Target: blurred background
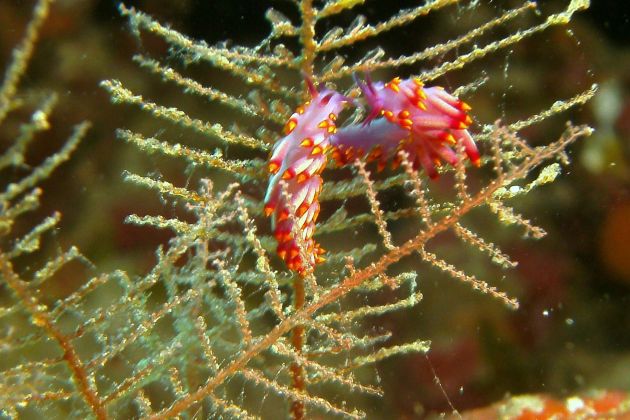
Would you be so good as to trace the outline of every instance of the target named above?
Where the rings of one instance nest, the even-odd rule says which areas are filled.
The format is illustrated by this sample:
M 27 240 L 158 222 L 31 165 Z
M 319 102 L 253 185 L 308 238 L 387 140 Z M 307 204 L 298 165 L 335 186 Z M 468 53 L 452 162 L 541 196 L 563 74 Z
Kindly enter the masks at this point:
M 400 358 L 386 363 L 379 373 L 390 395 L 374 413 L 397 413 L 400 418 L 419 418 L 434 410 L 447 410 L 448 402 L 434 382 L 433 369 L 453 404 L 460 410 L 487 405 L 509 394 L 540 393 L 562 396 L 588 389 L 603 388 L 630 391 L 630 145 L 630 6 L 625 1 L 595 1 L 589 11 L 577 15 L 570 26 L 552 29 L 480 64 L 489 78 L 486 95 L 470 101 L 475 115 L 482 123 L 523 118 L 550 106 L 556 99 L 567 99 L 596 83 L 601 86 L 595 99 L 582 108 L 525 132 L 533 144 L 553 141 L 563 130 L 563 118 L 596 127 L 595 134 L 570 148 L 571 163 L 556 182 L 515 203 L 518 210 L 549 233 L 543 240 L 523 240 L 521 230 L 487 226 L 493 239 L 520 265 L 509 273 L 481 266 L 484 260 L 470 252 L 449 251 L 448 237 L 437 244 L 454 264 L 468 265 L 483 278 L 518 296 L 522 306 L 516 313 L 435 272 L 419 276 L 425 299 L 412 313 L 399 314 L 383 321 L 404 342 L 406 337 L 424 337 L 434 342 L 429 357 Z M 138 43 L 130 34 L 113 0 L 57 0 L 43 29 L 34 58 L 21 86 L 31 92 L 54 89 L 61 97 L 51 122 L 54 129 L 30 152 L 29 161 L 36 164 L 59 147 L 70 132 L 71 125 L 88 118 L 94 125 L 72 160 L 45 182 L 42 215 L 60 209 L 64 218 L 47 254 L 74 244 L 102 271 L 120 268 L 139 275 L 153 265 L 155 246 L 168 242 L 168 233 L 124 224 L 126 214 L 173 214 L 155 195 L 121 181 L 123 170 L 155 175 L 185 185 L 186 177 L 180 164 L 167 165 L 115 139 L 116 127 L 134 128 L 149 134 L 160 131 L 153 120 L 140 112 L 111 104 L 105 91 L 97 86 L 102 79 L 119 79 L 151 101 L 178 106 L 202 119 L 213 119 L 202 101 L 185 95 L 138 68 L 130 59 L 134 53 L 149 51 L 157 57 L 168 52 L 158 43 Z M 127 2 L 192 37 L 212 44 L 224 40 L 251 46 L 267 35 L 269 26 L 263 15 L 270 4 L 291 15 L 288 1 L 256 1 L 150 0 Z M 520 2 L 504 1 L 480 6 L 474 16 L 458 21 L 443 13 L 379 39 L 390 56 L 416 50 L 461 33 L 458 22 L 474 28 L 476 18 L 481 22 Z M 33 1 L 0 0 L 0 68 L 4 68 L 31 15 Z M 418 5 L 418 1 L 367 1 L 363 11 L 371 20 L 391 16 L 396 9 Z M 65 272 L 62 286 L 72 291 L 84 277 L 80 270 Z M 563 0 L 538 1 L 542 11 L 558 11 L 567 4 Z M 2 149 L 16 135 L 18 128 L 17 123 L 0 133 Z M 451 74 L 439 82 L 457 88 L 460 76 Z M 202 66 L 190 69 L 193 75 L 213 81 Z M 50 299 L 67 294 L 63 289 L 50 291 Z M 406 69 L 407 74 L 423 68 Z

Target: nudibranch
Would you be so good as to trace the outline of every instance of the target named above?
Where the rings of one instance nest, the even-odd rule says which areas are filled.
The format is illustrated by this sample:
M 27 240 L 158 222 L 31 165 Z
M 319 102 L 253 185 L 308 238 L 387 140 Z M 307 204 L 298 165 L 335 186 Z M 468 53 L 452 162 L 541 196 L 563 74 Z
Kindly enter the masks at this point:
M 323 183 L 320 173 L 324 170 L 327 162 L 327 152 L 330 146 L 330 138 L 337 130 L 336 124 L 337 116 L 349 99 L 336 91 L 325 89 L 319 91 L 307 77 L 306 82 L 311 95 L 311 100 L 299 106 L 286 123 L 284 129 L 285 136 L 275 144 L 267 167 L 271 175 L 264 202 L 264 213 L 271 217 L 273 233 L 278 242 L 277 253 L 286 263 L 288 268 L 299 273 L 304 273 L 306 269 L 324 261 L 322 248 L 313 239 L 315 225 L 320 209 L 318 199 Z M 303 261 L 302 255 L 306 257 L 307 261 Z
M 365 82 L 356 80 L 367 102 L 369 113 L 363 124 L 350 125 L 337 130 L 336 119 L 346 103 L 354 101 L 331 89 L 318 90 L 307 77 L 306 82 L 312 99 L 298 107 L 284 126 L 284 136 L 274 146 L 267 168 L 271 174 L 264 202 L 264 213 L 272 218 L 272 228 L 278 243 L 276 252 L 286 263 L 288 268 L 301 274 L 323 260 L 323 250 L 313 239 L 315 224 L 321 208 L 318 199 L 323 183 L 321 173 L 325 168 L 329 149 L 334 160 L 341 165 L 366 156 L 368 160 L 378 160 L 377 169 L 382 170 L 391 159 L 395 168 L 401 161 L 399 151 L 404 150 L 416 170 L 421 166 L 432 179 L 438 176 L 436 168 L 445 162 L 455 166 L 459 159 L 457 149 L 462 147 L 470 161 L 478 166 L 480 162 L 479 152 L 468 130 L 473 121 L 468 114 L 469 106 L 440 87 L 427 87 L 417 78 L 402 80 L 396 77 L 387 83 L 373 82 L 367 77 Z
M 454 148 L 461 144 L 471 162 L 479 167 L 480 157 L 474 141 L 467 129 L 473 122 L 468 112 L 471 108 L 464 102 L 447 92 L 441 87 L 425 87 L 421 80 L 416 78 L 402 80 L 397 77 L 387 83 L 373 82 L 367 77 L 365 82 L 356 79 L 367 102 L 370 112 L 362 126 L 347 126 L 331 138 L 332 155 L 339 165 L 367 155 L 368 160 L 377 160 L 378 169 L 382 170 L 388 160 L 393 159 L 394 168 L 400 164 L 399 150 L 405 150 L 416 169 L 421 165 L 431 178 L 436 178 L 438 174 L 436 169 L 443 161 L 453 165 L 457 165 L 458 157 Z

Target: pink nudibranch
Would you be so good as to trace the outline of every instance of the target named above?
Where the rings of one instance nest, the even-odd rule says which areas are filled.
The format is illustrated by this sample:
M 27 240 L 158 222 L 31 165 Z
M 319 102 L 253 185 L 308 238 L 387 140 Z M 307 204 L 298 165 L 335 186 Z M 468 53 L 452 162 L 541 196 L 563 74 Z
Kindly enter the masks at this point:
M 467 129 L 473 122 L 468 114 L 469 106 L 440 87 L 425 88 L 422 82 L 417 78 L 402 80 L 396 77 L 387 83 L 373 82 L 368 77 L 365 82 L 356 79 L 369 108 L 369 113 L 364 122 L 337 129 L 336 118 L 346 104 L 354 101 L 335 91 L 326 89 L 319 92 L 307 77 L 306 82 L 311 94 L 311 100 L 299 106 L 286 123 L 283 137 L 275 144 L 268 165 L 271 176 L 266 193 L 264 213 L 272 218 L 272 227 L 277 243 L 277 253 L 285 262 L 288 268 L 301 274 L 323 261 L 323 250 L 313 238 L 316 222 L 320 209 L 318 198 L 323 184 L 321 173 L 326 167 L 328 150 L 339 166 L 364 157 L 377 161 L 377 169 L 382 170 L 390 159 L 394 168 L 401 163 L 400 151 L 405 151 L 415 170 L 421 166 L 432 179 L 438 176 L 437 168 L 443 161 L 455 166 L 458 162 L 457 149 L 461 146 L 472 163 L 479 167 L 480 156 L 473 139 Z

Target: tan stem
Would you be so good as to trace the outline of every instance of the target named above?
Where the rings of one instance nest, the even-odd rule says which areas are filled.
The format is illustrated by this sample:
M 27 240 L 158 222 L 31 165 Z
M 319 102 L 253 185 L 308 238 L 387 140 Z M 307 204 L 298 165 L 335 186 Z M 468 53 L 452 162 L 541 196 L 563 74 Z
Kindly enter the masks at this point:
M 305 306 L 305 300 L 304 277 L 300 275 L 295 278 L 293 285 L 294 293 L 294 307 L 297 312 Z M 298 362 L 293 362 L 290 368 L 292 379 L 292 388 L 299 391 L 305 391 L 305 380 L 302 366 Z M 304 325 L 298 325 L 293 328 L 292 333 L 291 341 L 296 353 L 301 354 L 304 340 Z M 305 408 L 302 401 L 294 400 L 291 404 L 290 410 L 293 420 L 302 420 L 305 416 Z
M 300 66 L 304 76 L 312 79 L 314 74 L 314 63 L 316 50 L 315 33 L 315 16 L 313 11 L 312 0 L 302 0 L 301 3 L 300 9 L 302 17 L 302 23 L 300 33 L 300 41 L 302 45 L 301 64 Z M 308 92 L 304 90 L 305 100 L 308 100 Z
M 39 302 L 35 295 L 28 288 L 27 283 L 20 279 L 14 271 L 11 263 L 5 254 L 0 253 L 0 276 L 13 291 L 23 304 L 25 308 L 30 314 L 35 324 L 44 329 L 49 336 L 57 342 L 62 349 L 63 353 L 63 357 L 72 373 L 74 381 L 78 390 L 93 413 L 98 420 L 103 420 L 107 419 L 107 412 L 98 394 L 97 390 L 89 379 L 89 374 L 69 338 L 61 332 L 54 322 L 50 315 Z

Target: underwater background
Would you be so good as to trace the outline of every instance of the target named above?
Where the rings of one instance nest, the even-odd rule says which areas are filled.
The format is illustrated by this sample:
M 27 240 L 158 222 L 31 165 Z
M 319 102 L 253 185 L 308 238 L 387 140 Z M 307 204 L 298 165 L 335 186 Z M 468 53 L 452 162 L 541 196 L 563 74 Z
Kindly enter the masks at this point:
M 506 274 L 498 286 L 514 292 L 519 298 L 520 308 L 514 312 L 459 284 L 428 274 L 418 279 L 424 299 L 415 309 L 378 320 L 400 337 L 419 335 L 433 342 L 427 359 L 422 355 L 387 360 L 378 372 L 388 393 L 374 410 L 374 419 L 391 412 L 395 418 L 424 418 L 428 413 L 449 411 L 449 403 L 462 412 L 491 404 L 509 395 L 532 393 L 562 397 L 594 389 L 630 391 L 630 133 L 630 6 L 624 1 L 594 1 L 589 10 L 575 15 L 570 26 L 550 31 L 521 43 L 494 64 L 505 70 L 489 82 L 496 96 L 482 103 L 471 103 L 474 113 L 486 119 L 527 116 L 548 105 L 550 99 L 567 98 L 597 82 L 600 87 L 594 99 L 571 113 L 571 120 L 595 127 L 595 134 L 572 145 L 568 153 L 572 162 L 555 182 L 531 193 L 518 204 L 519 210 L 549 234 L 541 240 L 521 240 L 518 232 L 497 230 L 495 238 L 505 252 L 520 264 Z M 43 184 L 42 215 L 58 210 L 64 215 L 52 241 L 46 242 L 43 255 L 54 255 L 57 249 L 75 245 L 101 270 L 123 269 L 132 275 L 145 273 L 155 262 L 155 248 L 172 238 L 167 232 L 124 223 L 125 217 L 132 213 L 171 216 L 176 213 L 152 194 L 122 181 L 123 171 L 147 174 L 185 184 L 188 176 L 183 165 L 147 155 L 115 138 L 115 128 L 123 127 L 157 133 L 160 129 L 142 112 L 111 104 L 109 95 L 98 85 L 104 79 L 119 79 L 155 101 L 183 108 L 192 114 L 212 116 L 215 110 L 140 70 L 129 58 L 142 50 L 167 53 L 165 46 L 151 39 L 141 45 L 130 35 L 125 19 L 118 13 L 118 2 L 101 0 L 56 0 L 44 25 L 35 54 L 20 86 L 30 91 L 55 90 L 61 97 L 51 120 L 53 130 L 29 152 L 29 160 L 39 162 L 60 146 L 67 136 L 67 127 L 79 120 L 90 120 L 93 126 L 71 159 Z M 235 44 L 252 45 L 267 35 L 269 26 L 264 17 L 269 2 L 253 1 L 150 0 L 126 2 L 187 35 L 213 44 L 226 39 Z M 447 37 L 453 23 L 445 12 L 404 30 L 383 36 L 378 40 L 391 57 Z M 5 67 L 31 16 L 32 1 L 0 0 L 0 69 Z M 79 263 L 63 270 L 63 279 L 45 292 L 51 301 L 80 286 L 87 269 Z M 392 9 L 410 7 L 418 1 L 367 1 L 364 11 L 372 17 L 389 16 Z M 189 71 L 197 80 L 215 84 L 230 83 L 202 66 L 191 65 Z M 480 2 L 478 12 L 481 17 L 519 2 Z M 2 149 L 16 134 L 18 127 L 9 125 L 0 134 Z M 534 144 L 548 134 L 544 124 L 527 132 Z M 538 2 L 542 10 L 560 10 L 566 2 L 551 0 Z M 450 255 L 455 264 L 469 255 Z M 557 123 L 551 139 L 564 129 Z M 456 78 L 443 82 L 457 88 Z M 282 0 L 269 3 L 282 9 Z M 449 249 L 447 237 L 439 246 Z M 435 385 L 437 375 L 443 389 Z M 20 263 L 29 266 L 28 257 Z

